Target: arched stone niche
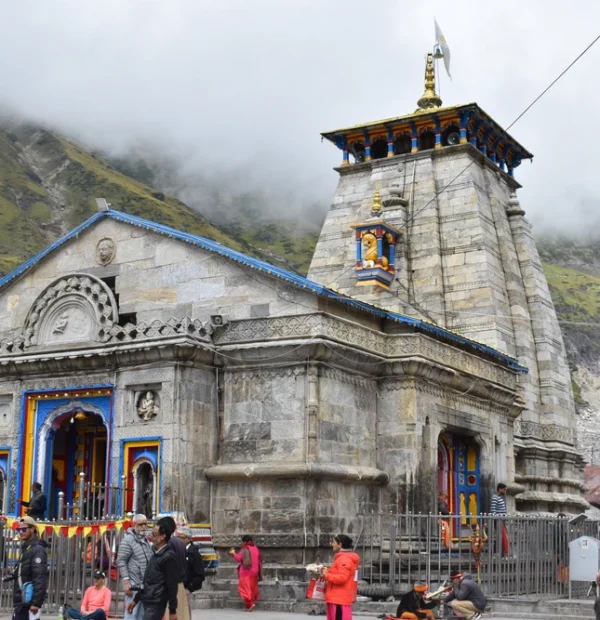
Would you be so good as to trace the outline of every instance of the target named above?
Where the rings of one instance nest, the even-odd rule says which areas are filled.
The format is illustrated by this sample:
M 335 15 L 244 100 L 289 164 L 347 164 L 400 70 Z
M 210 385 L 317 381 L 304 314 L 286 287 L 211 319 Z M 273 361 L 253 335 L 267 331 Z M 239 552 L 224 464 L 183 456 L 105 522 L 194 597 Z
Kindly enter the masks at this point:
M 84 274 L 72 274 L 58 279 L 45 289 L 32 306 L 26 319 L 23 331 L 26 347 L 39 346 L 53 346 L 78 343 L 105 342 L 109 336 L 109 330 L 118 320 L 118 308 L 114 295 L 105 283 L 93 276 Z

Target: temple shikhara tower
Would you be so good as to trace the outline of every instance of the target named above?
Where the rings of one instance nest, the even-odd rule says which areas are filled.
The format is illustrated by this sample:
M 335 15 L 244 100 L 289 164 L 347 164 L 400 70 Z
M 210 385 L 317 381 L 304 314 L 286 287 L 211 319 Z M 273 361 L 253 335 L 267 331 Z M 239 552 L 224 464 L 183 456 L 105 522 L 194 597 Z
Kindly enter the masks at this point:
M 419 318 L 485 344 L 516 358 L 528 370 L 518 377 L 522 411 L 514 423 L 515 488 L 518 508 L 526 509 L 579 494 L 582 488 L 575 432 L 575 409 L 563 338 L 530 227 L 516 194 L 520 186 L 514 175 L 520 163 L 534 156 L 475 103 L 445 107 L 436 92 L 432 54 L 426 62 L 425 89 L 413 113 L 323 133 L 341 152 L 340 180 L 309 268 L 309 277 L 352 297 L 397 312 Z M 448 440 L 440 439 L 440 460 L 448 459 Z M 497 455 L 506 448 L 497 443 L 489 448 Z

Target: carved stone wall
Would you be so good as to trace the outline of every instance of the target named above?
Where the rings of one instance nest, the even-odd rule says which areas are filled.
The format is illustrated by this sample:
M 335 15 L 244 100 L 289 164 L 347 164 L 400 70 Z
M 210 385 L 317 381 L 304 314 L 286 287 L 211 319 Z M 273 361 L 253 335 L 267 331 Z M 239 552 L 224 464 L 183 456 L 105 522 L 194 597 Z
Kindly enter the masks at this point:
M 25 321 L 23 328 L 24 346 L 53 346 L 77 343 L 102 342 L 106 341 L 110 329 L 118 318 L 118 310 L 115 298 L 108 286 L 96 277 L 82 274 L 74 274 L 60 278 L 46 288 L 33 305 Z

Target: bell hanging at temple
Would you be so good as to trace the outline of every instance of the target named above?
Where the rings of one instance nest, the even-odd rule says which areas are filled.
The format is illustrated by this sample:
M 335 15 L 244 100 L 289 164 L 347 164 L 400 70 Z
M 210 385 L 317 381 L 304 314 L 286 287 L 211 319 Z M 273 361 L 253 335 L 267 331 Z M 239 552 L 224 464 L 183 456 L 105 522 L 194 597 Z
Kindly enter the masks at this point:
M 440 46 L 437 43 L 435 46 L 433 57 L 435 59 L 442 59 L 444 56 Z

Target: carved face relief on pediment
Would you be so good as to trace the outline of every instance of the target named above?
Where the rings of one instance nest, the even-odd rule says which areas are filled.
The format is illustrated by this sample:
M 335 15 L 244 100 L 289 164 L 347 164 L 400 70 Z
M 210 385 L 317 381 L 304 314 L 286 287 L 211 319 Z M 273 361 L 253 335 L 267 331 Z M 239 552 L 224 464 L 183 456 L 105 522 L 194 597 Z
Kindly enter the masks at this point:
M 101 265 L 106 265 L 112 262 L 114 258 L 115 254 L 115 244 L 113 240 L 109 238 L 102 238 L 98 243 L 96 247 L 96 261 Z
M 113 293 L 104 282 L 92 276 L 81 274 L 73 274 L 57 280 L 44 291 L 33 304 L 25 323 L 24 330 L 25 346 L 55 346 L 64 344 L 87 343 L 92 344 L 106 341 L 109 336 L 109 330 L 118 320 L 118 309 Z

